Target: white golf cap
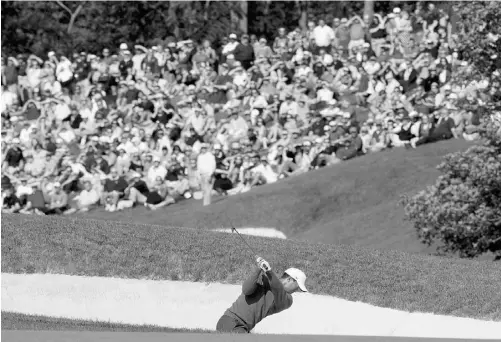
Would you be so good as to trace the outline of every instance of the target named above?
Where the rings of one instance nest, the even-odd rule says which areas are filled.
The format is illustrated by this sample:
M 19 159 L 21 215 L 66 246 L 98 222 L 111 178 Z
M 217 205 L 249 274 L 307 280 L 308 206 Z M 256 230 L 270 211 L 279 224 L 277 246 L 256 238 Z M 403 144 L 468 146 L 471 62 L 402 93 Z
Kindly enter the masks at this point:
M 295 280 L 298 284 L 299 288 L 304 292 L 308 292 L 305 285 L 306 280 L 306 276 L 304 272 L 298 269 L 294 268 L 289 268 L 283 273 L 285 273 Z

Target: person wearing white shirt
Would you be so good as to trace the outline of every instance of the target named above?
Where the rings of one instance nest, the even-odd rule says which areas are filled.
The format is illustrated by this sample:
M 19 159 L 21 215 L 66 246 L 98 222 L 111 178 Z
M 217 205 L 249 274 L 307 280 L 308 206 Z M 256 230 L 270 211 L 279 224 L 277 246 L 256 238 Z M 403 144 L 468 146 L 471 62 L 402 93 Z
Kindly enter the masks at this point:
M 334 30 L 330 27 L 326 25 L 325 24 L 324 20 L 320 20 L 318 25 L 313 31 L 313 38 L 317 48 L 324 48 L 329 46 L 334 38 L 335 38 Z
M 3 90 L 1 96 L 1 112 L 4 112 L 13 105 L 18 103 L 18 95 L 13 92 L 9 91 L 7 87 L 3 85 Z
M 206 120 L 207 122 L 205 115 L 203 115 L 203 110 L 200 108 L 195 108 L 194 112 L 188 119 L 186 124 L 192 126 L 195 130 L 198 135 L 203 136 L 205 132 L 204 133 L 204 129 L 206 125 Z
M 328 102 L 333 99 L 333 97 L 334 93 L 324 85 L 322 88 L 317 91 L 317 99 L 320 101 L 324 102 Z
M 154 156 L 153 160 L 153 164 L 149 169 L 147 175 L 148 186 L 150 186 L 154 185 L 157 177 L 162 177 L 160 178 L 165 179 L 167 172 L 166 168 L 163 166 L 161 164 L 160 158 Z
M 77 211 L 82 212 L 88 212 L 92 205 L 97 204 L 100 200 L 100 196 L 99 192 L 93 186 L 91 177 L 83 181 L 84 186 L 84 190 L 81 191 L 78 195 L 74 197 L 74 201 L 76 201 L 76 207 L 70 209 L 64 212 L 65 215 L 71 214 L 77 212 Z
M 238 114 L 237 108 L 233 108 L 229 123 L 227 125 L 227 129 L 229 136 L 229 140 L 234 141 L 240 140 L 240 139 L 246 137 L 249 127 L 247 123 L 244 118 L 240 117 Z
M 216 170 L 216 161 L 215 157 L 208 149 L 207 144 L 202 144 L 200 153 L 197 158 L 197 170 L 200 175 L 202 187 L 203 197 L 203 205 L 205 206 L 210 205 L 211 201 L 211 196 L 213 185 L 213 177 Z
M 297 114 L 297 104 L 294 100 L 293 102 L 293 98 L 290 94 L 286 97 L 286 101 L 282 103 L 279 110 L 279 114 L 282 115 L 291 114 L 289 115 L 296 116 Z
M 66 83 L 72 79 L 73 77 L 72 64 L 66 57 L 62 56 L 61 61 L 57 64 L 56 71 L 57 80 L 62 83 Z
M 260 164 L 253 168 L 252 172 L 254 173 L 254 178 L 251 184 L 251 188 L 252 187 L 260 183 L 265 184 L 272 184 L 278 180 L 278 176 L 276 172 L 272 168 L 268 162 L 267 156 L 262 156 Z

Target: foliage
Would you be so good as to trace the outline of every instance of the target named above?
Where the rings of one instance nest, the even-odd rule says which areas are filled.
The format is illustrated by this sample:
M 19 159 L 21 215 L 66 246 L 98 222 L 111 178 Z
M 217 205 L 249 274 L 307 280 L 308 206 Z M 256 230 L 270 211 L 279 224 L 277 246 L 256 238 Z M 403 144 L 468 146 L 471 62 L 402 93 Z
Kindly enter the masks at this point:
M 210 232 L 201 230 L 160 226 L 137 225 L 129 223 L 98 220 L 70 219 L 59 217 L 28 217 L 8 214 L 2 216 L 1 236 L 2 240 L 2 272 L 17 273 L 52 273 L 76 275 L 205 282 L 216 282 L 241 284 L 248 275 L 254 263 L 253 258 L 242 246 L 242 242 L 236 234 Z M 270 262 L 273 268 L 279 273 L 289 267 L 303 268 L 308 276 L 307 285 L 312 293 L 324 294 L 396 309 L 500 320 L 501 316 L 501 293 L 499 283 L 501 268 L 489 262 L 457 260 L 444 260 L 434 257 L 408 254 L 394 251 L 380 251 L 349 246 L 302 243 L 284 240 L 247 236 L 245 240 Z
M 489 252 L 493 252 L 497 259 L 501 259 L 501 139 L 499 123 L 492 122 L 485 133 L 485 142 L 481 145 L 474 145 L 464 152 L 459 152 L 448 155 L 438 167 L 442 174 L 434 185 L 412 197 L 406 195 L 403 200 L 407 219 L 412 221 L 420 239 L 423 243 L 430 245 L 435 242 L 441 242 L 437 249 L 441 253 L 458 253 L 460 257 L 471 258 Z
M 459 1 L 454 3 L 454 12 L 458 16 L 457 25 L 457 31 L 458 37 L 457 41 L 459 50 L 462 52 L 468 62 L 472 63 L 481 74 L 490 78 L 501 80 L 499 72 L 501 69 L 501 7 L 498 1 Z
M 83 50 L 96 53 L 107 47 L 117 46 L 121 42 L 146 44 L 162 42 L 169 38 L 201 40 L 206 38 L 216 43 L 222 36 L 226 36 L 231 32 L 242 33 L 231 21 L 231 14 L 241 19 L 246 16 L 248 20 L 248 33 L 264 36 L 270 41 L 275 38 L 279 27 L 284 27 L 291 31 L 299 26 L 302 11 L 306 11 L 309 19 L 324 18 L 328 24 L 335 17 L 349 17 L 354 14 L 361 14 L 364 6 L 364 1 L 248 1 L 248 14 L 243 13 L 238 1 L 86 1 L 2 1 L 2 52 L 6 54 L 33 53 L 42 56 L 51 50 L 67 53 Z M 374 6 L 376 11 L 385 11 L 396 6 L 406 8 L 406 2 L 377 1 Z
M 234 11 L 237 16 L 242 16 L 237 2 L 199 1 L 187 2 L 175 1 L 171 2 L 155 1 L 113 1 L 109 2 L 87 1 L 78 2 L 32 1 L 2 1 L 2 40 L 4 53 L 34 53 L 41 56 L 52 50 L 63 53 L 84 50 L 94 53 L 100 52 L 104 48 L 117 46 L 120 42 L 148 44 L 164 41 L 170 37 L 199 40 L 206 38 L 212 40 L 230 33 L 231 28 L 230 11 Z M 81 9 L 71 24 L 72 15 L 80 5 Z

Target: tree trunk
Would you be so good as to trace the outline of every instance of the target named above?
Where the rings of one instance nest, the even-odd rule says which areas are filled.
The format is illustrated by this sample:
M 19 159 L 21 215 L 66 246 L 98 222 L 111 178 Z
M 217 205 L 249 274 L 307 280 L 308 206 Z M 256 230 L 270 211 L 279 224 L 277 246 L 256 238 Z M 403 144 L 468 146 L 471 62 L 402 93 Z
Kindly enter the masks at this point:
M 364 16 L 368 15 L 370 19 L 371 20 L 373 16 L 374 12 L 374 1 L 372 0 L 365 0 L 364 3 Z
M 242 32 L 246 34 L 248 33 L 248 1 L 239 1 L 242 12 L 242 16 L 239 22 L 239 27 Z
M 74 25 L 75 21 L 83 7 L 82 5 L 79 5 L 75 11 L 71 16 L 70 21 L 68 25 L 67 33 L 70 34 Z
M 306 1 L 298 1 L 298 4 L 301 12 L 299 22 L 299 26 L 303 31 L 307 29 L 308 15 L 308 2 Z

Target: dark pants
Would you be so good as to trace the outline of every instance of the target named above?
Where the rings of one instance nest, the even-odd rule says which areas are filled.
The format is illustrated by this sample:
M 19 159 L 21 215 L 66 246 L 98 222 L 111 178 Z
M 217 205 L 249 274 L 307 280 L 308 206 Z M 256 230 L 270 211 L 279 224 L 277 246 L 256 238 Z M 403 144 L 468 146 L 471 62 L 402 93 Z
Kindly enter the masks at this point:
M 223 315 L 219 320 L 216 327 L 216 331 L 222 333 L 241 333 L 239 334 L 249 333 L 249 332 L 247 328 L 244 324 L 237 320 L 232 317 L 225 315 Z
M 451 134 L 444 134 L 440 135 L 431 135 L 424 137 L 420 139 L 416 142 L 416 146 L 417 146 L 425 144 L 437 142 L 443 140 L 447 140 L 453 138 L 453 135 Z

